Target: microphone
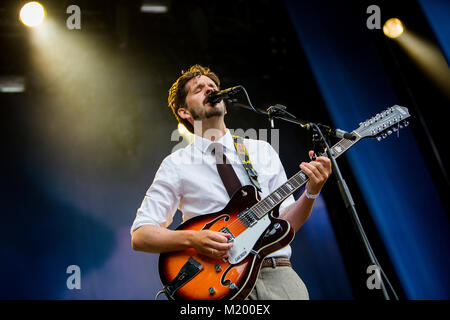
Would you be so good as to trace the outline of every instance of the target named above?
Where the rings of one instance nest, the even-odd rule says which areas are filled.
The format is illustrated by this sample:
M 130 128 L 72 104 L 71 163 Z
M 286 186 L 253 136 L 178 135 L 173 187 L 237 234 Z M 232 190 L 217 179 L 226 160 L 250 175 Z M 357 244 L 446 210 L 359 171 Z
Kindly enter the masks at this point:
M 347 139 L 350 140 L 355 140 L 357 136 L 352 133 L 347 132 L 343 130 L 337 128 L 332 130 L 331 129 L 331 133 L 335 135 L 336 137 L 341 138 Z
M 206 102 L 208 103 L 215 104 L 221 101 L 221 100 L 229 98 L 234 95 L 241 91 L 242 87 L 240 86 L 236 86 L 234 87 L 233 87 L 218 91 L 215 91 L 208 95 L 207 99 L 206 97 Z
M 337 128 L 332 128 L 328 126 L 320 124 L 318 124 L 321 128 L 321 129 L 325 131 L 325 133 L 331 136 L 337 137 L 338 138 L 342 138 L 350 140 L 354 140 L 356 139 L 356 135 L 353 134 Z

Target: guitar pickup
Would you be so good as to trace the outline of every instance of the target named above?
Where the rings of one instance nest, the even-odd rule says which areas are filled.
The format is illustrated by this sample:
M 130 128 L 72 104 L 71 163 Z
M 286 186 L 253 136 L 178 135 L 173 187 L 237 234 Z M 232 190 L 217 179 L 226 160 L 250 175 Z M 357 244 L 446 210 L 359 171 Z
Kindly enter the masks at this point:
M 258 220 L 256 216 L 250 209 L 247 209 L 238 214 L 238 218 L 247 228 L 253 226 Z

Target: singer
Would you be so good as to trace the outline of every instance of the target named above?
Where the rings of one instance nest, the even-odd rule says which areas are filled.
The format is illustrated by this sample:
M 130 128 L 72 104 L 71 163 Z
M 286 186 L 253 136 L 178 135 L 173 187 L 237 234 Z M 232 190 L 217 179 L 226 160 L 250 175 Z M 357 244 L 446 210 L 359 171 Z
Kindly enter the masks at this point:
M 177 208 L 183 213 L 183 221 L 208 213 L 218 212 L 227 205 L 233 192 L 243 186 L 254 183 L 240 159 L 234 139 L 227 128 L 224 120 L 227 110 L 223 100 L 216 103 L 209 102 L 208 97 L 220 89 L 220 81 L 217 75 L 208 68 L 198 65 L 194 65 L 181 75 L 173 84 L 169 91 L 168 103 L 176 118 L 191 132 L 195 134 L 195 139 L 192 144 L 169 155 L 162 162 L 138 210 L 131 228 L 132 246 L 134 250 L 155 253 L 171 252 L 193 248 L 200 254 L 215 259 L 227 259 L 233 247 L 233 242 L 229 233 L 205 229 L 197 231 L 168 229 Z M 292 253 L 291 247 L 287 245 L 269 255 L 262 263 L 257 279 L 247 299 L 266 300 L 309 300 L 308 290 L 299 276 L 292 268 L 289 259 Z M 294 231 L 298 231 L 310 216 L 315 200 L 331 173 L 331 163 L 327 157 L 317 157 L 315 161 L 301 162 L 300 167 L 309 178 L 305 191 L 296 202 L 291 194 L 281 205 L 279 210 L 280 218 L 288 221 Z M 256 171 L 260 199 L 264 198 L 288 179 L 276 151 L 265 141 L 242 139 L 252 167 Z M 217 289 L 205 284 L 212 297 Z M 203 161 L 192 161 L 191 156 L 201 157 Z M 310 151 L 309 156 L 311 159 L 315 152 Z M 220 153 L 224 158 L 216 156 Z

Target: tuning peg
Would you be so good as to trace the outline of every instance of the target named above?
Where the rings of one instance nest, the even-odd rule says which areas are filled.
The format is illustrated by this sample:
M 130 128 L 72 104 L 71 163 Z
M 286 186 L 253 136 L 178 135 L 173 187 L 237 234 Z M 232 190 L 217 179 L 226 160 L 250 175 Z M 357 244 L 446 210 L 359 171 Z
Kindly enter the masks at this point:
M 392 130 L 388 130 L 387 133 L 389 135 L 390 135 L 394 132 Z
M 406 128 L 409 124 L 409 121 L 403 121 L 403 124 Z
M 398 130 L 398 128 L 396 127 L 394 127 L 392 128 L 393 132 L 397 132 Z
M 382 139 L 381 135 L 380 137 L 379 135 L 376 139 L 378 140 L 376 141 L 381 141 Z
M 385 133 L 384 134 L 383 132 L 382 137 L 384 140 L 387 136 L 387 134 Z

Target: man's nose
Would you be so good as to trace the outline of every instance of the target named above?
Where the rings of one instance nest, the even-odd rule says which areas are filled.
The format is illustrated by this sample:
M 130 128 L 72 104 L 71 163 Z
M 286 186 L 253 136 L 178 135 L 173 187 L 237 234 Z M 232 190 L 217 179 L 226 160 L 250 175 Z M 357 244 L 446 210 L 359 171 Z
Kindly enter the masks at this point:
M 205 95 L 210 95 L 214 90 L 211 88 L 207 88 L 205 93 L 207 94 Z

